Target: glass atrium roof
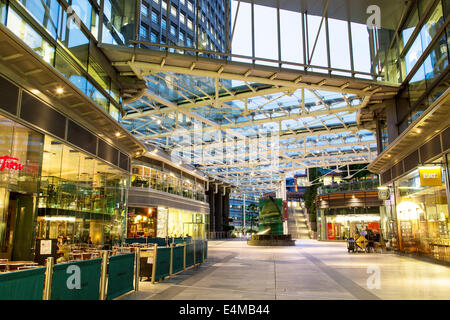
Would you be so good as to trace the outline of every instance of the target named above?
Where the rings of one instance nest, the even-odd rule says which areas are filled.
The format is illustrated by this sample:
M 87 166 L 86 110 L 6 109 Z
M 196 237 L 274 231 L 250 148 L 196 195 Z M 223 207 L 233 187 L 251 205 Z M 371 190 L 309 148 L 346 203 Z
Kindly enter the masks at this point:
M 322 167 L 370 162 L 376 155 L 376 140 L 373 132 L 359 128 L 357 124 L 357 113 L 363 106 L 362 98 L 354 94 L 323 91 L 309 88 L 296 88 L 273 85 L 168 72 L 157 72 L 144 76 L 148 89 L 143 96 L 125 106 L 126 113 L 121 123 L 140 140 L 149 146 L 157 146 L 169 151 L 174 158 L 195 165 L 210 175 L 238 186 L 241 191 L 251 193 L 275 191 L 286 174 L 312 167 Z

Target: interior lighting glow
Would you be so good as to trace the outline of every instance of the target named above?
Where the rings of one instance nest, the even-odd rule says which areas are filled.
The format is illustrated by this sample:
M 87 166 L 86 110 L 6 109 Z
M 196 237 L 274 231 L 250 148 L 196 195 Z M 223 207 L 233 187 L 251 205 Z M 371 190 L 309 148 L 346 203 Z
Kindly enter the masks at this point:
M 335 221 L 337 223 L 352 222 L 356 222 L 361 221 L 365 222 L 380 221 L 380 216 L 374 215 L 338 215 L 340 216 L 336 216 Z
M 75 222 L 76 218 L 74 217 L 65 217 L 51 216 L 47 216 L 43 218 L 45 219 L 43 220 L 48 221 L 60 221 Z

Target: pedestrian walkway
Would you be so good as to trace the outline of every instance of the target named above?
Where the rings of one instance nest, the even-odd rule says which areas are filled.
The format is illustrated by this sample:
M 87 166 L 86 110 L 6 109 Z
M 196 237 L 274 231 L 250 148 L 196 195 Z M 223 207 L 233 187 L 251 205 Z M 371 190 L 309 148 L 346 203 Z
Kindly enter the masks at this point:
M 367 300 L 388 299 L 448 299 L 450 295 L 450 267 L 443 266 L 389 253 L 354 253 L 347 253 L 346 243 L 320 242 L 315 240 L 304 239 L 296 241 L 296 247 L 259 247 L 247 246 L 246 241 L 210 241 L 207 262 L 195 269 L 188 270 L 161 283 L 152 284 L 148 282 L 141 282 L 139 292 L 126 295 L 121 299 L 196 300 L 235 300 L 324 299 L 363 299 Z

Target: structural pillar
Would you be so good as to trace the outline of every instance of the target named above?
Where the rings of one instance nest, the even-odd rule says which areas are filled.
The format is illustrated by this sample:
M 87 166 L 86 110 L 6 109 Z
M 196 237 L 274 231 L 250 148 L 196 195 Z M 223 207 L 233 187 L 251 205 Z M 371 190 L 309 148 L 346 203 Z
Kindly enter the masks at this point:
M 208 198 L 210 209 L 210 226 L 209 231 L 213 233 L 216 231 L 215 209 L 215 204 L 214 185 L 210 185 L 209 187 L 208 194 Z
M 215 228 L 215 232 L 219 232 L 223 231 L 223 198 L 222 194 L 218 189 L 218 192 L 214 194 L 214 198 L 215 198 L 214 202 Z

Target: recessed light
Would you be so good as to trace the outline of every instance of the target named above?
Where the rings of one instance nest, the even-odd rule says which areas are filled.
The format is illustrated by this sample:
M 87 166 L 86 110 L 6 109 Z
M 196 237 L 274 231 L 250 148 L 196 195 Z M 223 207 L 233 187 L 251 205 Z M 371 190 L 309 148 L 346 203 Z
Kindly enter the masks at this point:
M 120 137 L 121 135 L 121 133 L 120 132 L 116 132 L 115 135 L 116 137 Z
M 422 130 L 418 128 L 417 130 L 416 128 L 416 133 L 421 133 L 422 131 Z
M 58 94 L 62 94 L 64 92 L 63 88 L 60 87 L 56 89 L 56 93 Z
M 40 92 L 40 91 L 36 89 L 32 89 L 31 92 L 34 94 L 39 94 Z

